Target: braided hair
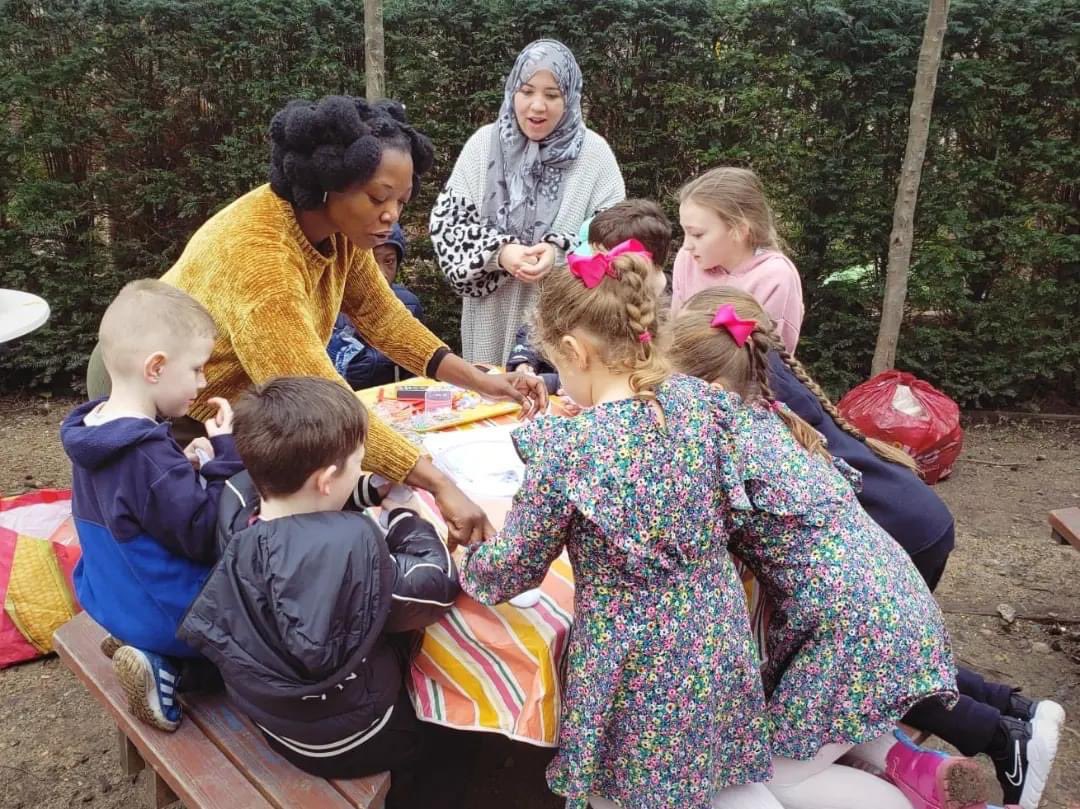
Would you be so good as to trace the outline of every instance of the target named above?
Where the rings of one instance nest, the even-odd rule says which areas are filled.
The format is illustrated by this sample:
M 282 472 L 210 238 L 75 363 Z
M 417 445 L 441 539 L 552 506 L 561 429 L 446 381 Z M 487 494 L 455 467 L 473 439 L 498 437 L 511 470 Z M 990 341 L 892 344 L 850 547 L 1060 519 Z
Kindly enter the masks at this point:
M 656 271 L 648 258 L 635 254 L 625 254 L 612 260 L 611 272 L 590 290 L 564 266 L 554 269 L 541 281 L 537 305 L 532 320 L 532 332 L 548 357 L 562 352 L 560 339 L 575 329 L 582 329 L 594 338 L 600 361 L 614 373 L 629 372 L 629 384 L 637 398 L 655 400 L 655 388 L 671 375 L 665 355 L 666 334 L 652 277 Z
M 774 350 L 796 378 L 812 392 L 824 410 L 842 430 L 865 444 L 877 455 L 887 461 L 901 465 L 922 476 L 915 459 L 900 447 L 866 436 L 860 429 L 843 417 L 826 393 L 810 376 L 803 365 L 786 349 L 781 341 L 777 340 Z
M 719 381 L 749 401 L 756 398 L 771 404 L 775 401 L 768 380 L 768 352 L 774 351 L 792 372 L 816 397 L 823 408 L 841 429 L 867 445 L 875 454 L 887 461 L 899 464 L 918 474 L 915 460 L 901 449 L 865 435 L 841 415 L 829 398 L 796 358 L 787 351 L 777 334 L 773 321 L 753 296 L 734 287 L 718 287 L 701 292 L 692 297 L 674 324 L 672 356 L 676 367 L 683 372 L 710 381 Z M 756 321 L 756 327 L 740 351 L 726 331 L 712 327 L 711 322 L 716 310 L 726 304 L 732 304 L 739 318 Z M 800 443 L 810 451 L 827 455 L 821 434 L 785 407 L 778 412 Z
M 726 330 L 714 328 L 711 324 L 717 308 L 729 300 L 713 301 L 718 297 L 710 294 L 719 290 L 708 290 L 692 297 L 680 313 L 673 326 L 672 358 L 677 370 L 721 385 L 738 394 L 747 402 L 757 401 L 774 410 L 798 442 L 809 452 L 831 460 L 823 436 L 803 419 L 789 409 L 778 407 L 768 379 L 768 353 L 776 341 L 773 324 L 767 317 L 762 319 L 753 318 L 736 308 L 739 318 L 756 320 L 756 325 L 741 348 Z
M 353 184 L 367 182 L 379 167 L 384 149 L 397 149 L 411 155 L 413 163 L 413 195 L 419 190 L 420 177 L 432 168 L 434 153 L 430 140 L 407 124 L 404 106 L 396 101 L 385 99 L 371 103 L 361 98 L 346 96 L 327 96 L 317 101 L 293 100 L 273 116 L 270 124 L 271 154 L 269 178 L 272 191 L 299 209 L 318 209 L 324 204 L 326 192 L 341 192 Z

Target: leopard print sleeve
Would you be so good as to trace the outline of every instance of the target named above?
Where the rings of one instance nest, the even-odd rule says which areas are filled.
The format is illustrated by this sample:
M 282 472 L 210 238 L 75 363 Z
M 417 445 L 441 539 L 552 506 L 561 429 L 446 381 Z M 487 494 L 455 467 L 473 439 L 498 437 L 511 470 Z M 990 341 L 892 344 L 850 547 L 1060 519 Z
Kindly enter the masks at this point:
M 430 217 L 430 235 L 439 265 L 454 291 L 462 297 L 484 297 L 495 291 L 510 276 L 493 260 L 497 252 L 504 244 L 520 242 L 516 237 L 500 232 L 482 219 L 476 204 L 465 195 L 448 186 L 438 196 Z
M 569 251 L 576 245 L 576 235 L 574 234 L 549 231 L 543 234 L 540 241 L 552 245 L 563 254 Z

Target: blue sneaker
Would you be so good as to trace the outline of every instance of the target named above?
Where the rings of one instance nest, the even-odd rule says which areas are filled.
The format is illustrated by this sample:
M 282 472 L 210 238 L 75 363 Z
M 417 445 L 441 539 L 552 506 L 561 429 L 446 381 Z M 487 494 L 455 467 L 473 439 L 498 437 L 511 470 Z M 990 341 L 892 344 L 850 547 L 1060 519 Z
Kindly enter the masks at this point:
M 117 650 L 126 644 L 121 641 L 109 633 L 102 640 L 99 647 L 102 653 L 107 657 L 111 659 Z
M 179 726 L 182 715 L 181 707 L 176 692 L 180 679 L 179 671 L 170 658 L 128 646 L 121 646 L 112 657 L 114 670 L 128 699 L 130 713 L 142 721 L 163 731 L 172 732 Z

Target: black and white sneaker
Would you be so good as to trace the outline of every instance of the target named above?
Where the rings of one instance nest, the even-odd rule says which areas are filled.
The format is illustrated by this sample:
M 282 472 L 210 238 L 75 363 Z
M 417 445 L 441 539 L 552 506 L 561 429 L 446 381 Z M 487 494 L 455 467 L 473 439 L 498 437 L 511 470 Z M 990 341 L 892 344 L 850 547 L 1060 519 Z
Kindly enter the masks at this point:
M 994 764 L 998 780 L 1003 790 L 1003 804 L 1017 804 L 1023 809 L 1037 809 L 1047 782 L 1057 749 L 1059 728 L 1055 721 L 1044 719 L 1030 722 L 1003 715 L 991 747 L 987 752 Z
M 1008 710 L 1004 711 L 1005 715 L 1031 722 L 1037 720 L 1055 723 L 1060 729 L 1066 718 L 1064 710 L 1059 704 L 1050 700 L 1032 700 L 1022 695 L 1017 688 L 1010 696 L 1010 704 Z

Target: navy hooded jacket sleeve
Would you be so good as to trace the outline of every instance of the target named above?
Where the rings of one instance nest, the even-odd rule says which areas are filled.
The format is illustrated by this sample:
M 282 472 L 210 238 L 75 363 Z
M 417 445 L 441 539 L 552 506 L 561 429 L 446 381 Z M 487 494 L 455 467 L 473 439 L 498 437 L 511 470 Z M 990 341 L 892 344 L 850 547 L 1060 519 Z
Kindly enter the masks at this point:
M 403 304 L 416 319 L 422 320 L 424 312 L 422 303 L 418 296 L 402 284 L 398 283 L 391 284 L 391 289 Z
M 144 531 L 174 553 L 198 561 L 213 562 L 217 555 L 215 532 L 219 499 L 226 480 L 243 469 L 231 435 L 210 439 L 216 455 L 197 474 L 178 446 L 172 456 L 157 454 L 147 471 L 148 486 L 139 519 Z M 206 480 L 205 489 L 199 479 L 200 475 Z
M 508 371 L 513 371 L 520 365 L 525 364 L 530 365 L 537 374 L 554 372 L 554 368 L 535 347 L 532 343 L 529 329 L 527 325 L 522 325 L 516 333 L 514 343 L 507 361 L 506 366 Z

